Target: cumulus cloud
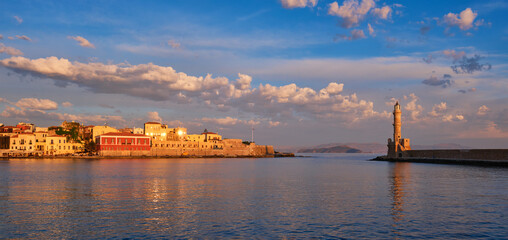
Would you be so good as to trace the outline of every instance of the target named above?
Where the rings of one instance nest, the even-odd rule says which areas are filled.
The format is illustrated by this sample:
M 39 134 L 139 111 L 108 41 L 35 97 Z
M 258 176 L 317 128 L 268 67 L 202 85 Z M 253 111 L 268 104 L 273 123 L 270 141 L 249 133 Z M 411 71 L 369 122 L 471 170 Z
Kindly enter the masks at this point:
M 280 125 L 282 123 L 279 121 L 270 121 L 268 122 L 270 127 L 276 127 Z
M 181 48 L 181 44 L 177 42 L 173 41 L 175 40 L 170 40 L 168 41 L 167 42 L 168 46 L 169 46 L 174 49 L 179 49 Z
M 54 110 L 58 109 L 58 104 L 55 102 L 51 100 L 47 99 L 27 98 L 23 98 L 19 100 L 13 105 L 15 105 L 20 108 L 25 109 L 48 110 Z
M 371 9 L 375 7 L 375 3 L 374 0 L 361 0 L 361 3 L 356 0 L 345 0 L 341 6 L 336 2 L 329 4 L 328 14 L 342 18 L 340 25 L 345 28 L 349 28 L 357 26 L 364 19 L 366 15 Z
M 288 9 L 295 8 L 314 7 L 315 7 L 318 1 L 319 0 L 280 0 L 281 3 L 283 7 Z
M 71 39 L 72 39 L 78 42 L 80 46 L 88 48 L 95 48 L 94 44 L 91 43 L 86 39 L 80 36 L 69 36 L 66 38 Z
M 446 102 L 442 102 L 439 104 L 435 104 L 433 107 L 431 112 L 429 112 L 429 115 L 433 117 L 436 117 L 442 115 L 447 109 L 447 104 Z
M 147 116 L 150 121 L 162 122 L 162 118 L 160 116 L 158 112 L 154 111 L 153 112 L 149 112 L 148 111 Z
M 240 120 L 236 118 L 227 117 L 223 118 L 205 118 L 207 117 L 203 118 L 202 117 L 201 121 L 209 123 L 214 123 L 220 125 L 224 125 L 228 126 L 232 125 L 236 125 L 239 123 L 245 123 L 245 121 L 244 120 Z
M 251 86 L 252 77 L 244 74 L 238 74 L 238 79 L 231 82 L 225 77 L 213 77 L 209 74 L 204 77 L 190 76 L 181 72 L 176 72 L 173 68 L 155 65 L 151 63 L 137 65 L 70 62 L 68 59 L 52 57 L 36 59 L 30 59 L 22 57 L 11 57 L 0 61 L 0 65 L 19 73 L 54 79 L 61 86 L 67 84 L 76 84 L 94 92 L 103 93 L 116 93 L 158 101 L 173 100 L 179 103 L 195 102 L 226 111 L 231 108 L 241 109 L 242 111 L 251 112 L 268 118 L 280 116 L 298 116 L 321 117 L 325 118 L 334 117 L 347 119 L 353 121 L 369 118 L 382 118 L 389 117 L 389 113 L 373 111 L 373 102 L 359 99 L 356 94 L 342 95 L 344 85 L 333 82 L 323 89 L 317 90 L 306 87 L 300 87 L 295 84 L 291 84 L 280 86 L 273 86 L 269 84 L 261 84 L 256 88 Z
M 456 52 L 455 50 L 449 50 L 447 49 L 442 51 L 443 55 L 449 58 L 452 58 L 454 62 L 455 62 L 461 59 L 465 56 L 466 56 L 466 53 L 463 51 Z
M 341 39 L 346 40 L 353 41 L 351 40 L 356 40 L 364 38 L 366 38 L 365 34 L 364 34 L 363 30 L 354 29 L 350 31 L 351 35 L 352 36 L 341 35 L 343 34 L 337 34 L 335 40 Z
M 483 105 L 479 107 L 477 113 L 477 115 L 482 116 L 486 115 L 490 110 L 486 105 Z
M 423 112 L 423 108 L 421 105 L 417 104 L 417 101 L 420 99 L 413 93 L 412 93 L 408 96 L 404 96 L 404 99 L 409 101 L 406 105 L 404 109 L 408 111 L 410 115 L 410 120 L 414 121 L 418 121 L 421 113 Z
M 29 120 L 38 119 L 42 119 L 60 121 L 74 121 L 81 122 L 87 124 L 102 124 L 107 123 L 120 124 L 125 123 L 125 120 L 120 116 L 99 115 L 83 114 L 77 115 L 73 114 L 53 112 L 43 111 L 45 110 L 29 109 L 22 109 L 10 106 L 6 106 L 6 107 L 2 113 L 0 113 L 0 116 L 7 118 L 24 119 Z
M 82 114 L 78 115 L 65 113 L 53 112 L 58 109 L 58 103 L 48 99 L 26 98 L 22 98 L 16 102 L 12 102 L 5 99 L 0 99 L 8 104 L 0 114 L 4 118 L 22 119 L 27 121 L 31 121 L 34 119 L 42 119 L 60 121 L 76 121 L 91 124 L 104 124 L 105 122 L 112 123 L 123 123 L 126 121 L 120 116 L 112 116 L 100 115 Z
M 73 106 L 73 104 L 69 102 L 62 102 L 62 106 L 65 107 L 67 107 L 68 108 Z
M 391 7 L 387 6 L 383 6 L 382 8 L 376 8 L 372 10 L 372 14 L 378 18 L 381 19 L 386 20 L 390 18 L 392 11 Z
M 5 46 L 3 43 L 0 43 L 0 53 L 4 53 L 13 56 L 19 56 L 24 54 L 19 50 L 15 48 Z
M 23 21 L 23 19 L 22 18 L 18 16 L 14 16 L 14 18 L 20 25 Z
M 467 8 L 461 12 L 460 13 L 460 14 L 451 13 L 451 12 L 443 16 L 443 21 L 447 26 L 448 27 L 452 27 L 457 26 L 462 30 L 468 30 L 473 27 L 473 25 L 474 21 L 477 16 L 477 13 L 472 11 L 471 8 Z
M 464 116 L 460 114 L 455 114 L 457 115 L 444 115 L 442 119 L 443 122 L 448 122 L 461 121 L 465 121 L 465 117 Z
M 461 59 L 457 61 L 459 63 L 456 65 L 451 66 L 452 69 L 455 73 L 460 74 L 464 73 L 467 74 L 471 74 L 477 71 L 485 71 L 490 70 L 492 66 L 488 63 L 482 63 L 478 62 L 484 57 L 482 57 L 478 55 L 474 55 L 473 57 L 469 58 L 465 56 Z
M 449 87 L 452 83 L 451 79 L 451 75 L 447 74 L 444 74 L 442 79 L 438 79 L 436 76 L 432 76 L 428 78 L 423 80 L 422 83 L 426 85 L 433 86 L 440 86 L 444 88 Z
M 377 36 L 376 35 L 374 30 L 370 23 L 369 22 L 368 27 L 369 35 L 373 37 Z
M 21 39 L 19 40 L 32 41 L 32 39 L 31 39 L 25 35 L 16 35 L 16 38 Z

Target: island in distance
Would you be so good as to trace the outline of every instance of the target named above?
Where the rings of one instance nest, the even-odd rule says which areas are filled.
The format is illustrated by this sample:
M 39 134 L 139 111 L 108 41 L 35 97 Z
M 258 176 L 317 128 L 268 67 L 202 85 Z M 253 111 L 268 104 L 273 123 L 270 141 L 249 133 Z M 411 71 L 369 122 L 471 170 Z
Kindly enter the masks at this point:
M 386 152 L 387 144 L 375 143 L 330 143 L 328 144 L 323 144 L 311 147 L 289 148 L 285 148 L 281 147 L 282 150 L 301 153 L 382 153 Z M 463 146 L 458 144 L 450 143 L 439 143 L 441 144 L 427 145 L 417 145 L 413 146 L 413 149 L 446 149 L 453 148 L 468 149 L 471 147 Z

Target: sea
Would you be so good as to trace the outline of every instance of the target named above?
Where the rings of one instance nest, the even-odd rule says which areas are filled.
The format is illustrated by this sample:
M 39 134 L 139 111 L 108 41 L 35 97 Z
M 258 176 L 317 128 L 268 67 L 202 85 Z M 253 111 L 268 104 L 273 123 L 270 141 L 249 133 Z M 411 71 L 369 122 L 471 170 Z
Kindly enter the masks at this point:
M 310 239 L 508 239 L 508 168 L 494 167 L 367 161 L 376 156 L 372 154 L 307 154 L 293 158 L 198 158 L 168 159 L 0 159 L 0 239 Z

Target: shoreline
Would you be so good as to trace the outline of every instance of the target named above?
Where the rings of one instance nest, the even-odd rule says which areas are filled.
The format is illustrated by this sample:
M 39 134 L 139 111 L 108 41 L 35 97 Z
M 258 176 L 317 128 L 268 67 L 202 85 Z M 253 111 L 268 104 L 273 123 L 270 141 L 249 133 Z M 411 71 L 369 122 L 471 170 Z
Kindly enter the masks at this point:
M 0 160 L 11 159 L 173 159 L 204 158 L 276 158 L 295 157 L 294 153 L 277 153 L 279 154 L 263 155 L 239 155 L 235 156 L 217 155 L 202 155 L 194 156 L 186 155 L 178 156 L 174 155 L 160 156 L 101 156 L 97 155 L 89 156 L 27 156 L 11 157 L 7 157 L 1 156 Z
M 398 162 L 405 162 L 420 163 L 441 164 L 464 165 L 487 166 L 504 167 L 508 167 L 508 160 L 497 160 L 475 159 L 466 159 L 444 158 L 389 158 L 386 156 L 378 156 L 375 158 L 369 160 L 371 161 L 375 161 Z

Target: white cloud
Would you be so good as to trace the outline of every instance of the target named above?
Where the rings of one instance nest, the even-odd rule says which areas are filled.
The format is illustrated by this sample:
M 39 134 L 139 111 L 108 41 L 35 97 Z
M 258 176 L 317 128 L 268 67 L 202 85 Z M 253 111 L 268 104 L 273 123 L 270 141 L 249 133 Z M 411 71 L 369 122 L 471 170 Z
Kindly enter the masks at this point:
M 451 12 L 443 16 L 443 21 L 448 27 L 452 27 L 457 26 L 462 30 L 468 30 L 473 27 L 473 23 L 476 17 L 477 17 L 477 13 L 472 11 L 471 8 L 467 8 L 464 10 L 459 14 L 451 13 Z
M 22 18 L 18 16 L 14 16 L 15 20 L 20 24 L 24 21 L 23 20 Z
M 201 119 L 201 121 L 205 122 L 209 122 L 214 123 L 220 125 L 235 125 L 239 123 L 245 123 L 245 121 L 244 120 L 240 120 L 236 118 L 227 117 L 223 118 L 205 118 L 207 117 Z
M 404 109 L 408 111 L 409 111 L 410 116 L 412 121 L 419 121 L 420 119 L 419 117 L 423 110 L 423 108 L 420 104 L 419 106 L 416 102 L 420 99 L 413 93 L 412 93 L 408 96 L 404 96 L 405 101 L 406 100 L 410 100 L 406 105 Z
M 62 102 L 62 106 L 65 107 L 67 107 L 68 108 L 73 106 L 73 104 L 69 102 Z
M 444 115 L 442 119 L 443 122 L 448 122 L 461 121 L 465 121 L 465 119 L 463 115 L 458 114 L 456 115 Z
M 32 39 L 31 39 L 25 35 L 16 35 L 16 38 L 21 39 L 19 40 L 32 41 Z
M 365 16 L 371 9 L 375 7 L 375 3 L 374 0 L 363 0 L 359 4 L 358 0 L 345 0 L 340 7 L 337 2 L 330 3 L 328 13 L 330 15 L 337 16 L 342 18 L 341 26 L 345 28 L 349 28 L 357 26 L 365 17 Z
M 294 8 L 298 8 L 311 7 L 315 7 L 318 1 L 319 0 L 280 0 L 281 3 L 284 8 L 289 8 L 287 9 Z
M 376 35 L 374 30 L 370 23 L 368 25 L 369 35 L 373 37 L 377 36 Z
M 95 48 L 94 44 L 91 43 L 86 39 L 80 36 L 69 36 L 66 38 L 72 39 L 78 42 L 80 46 L 88 48 Z
M 282 86 L 273 86 L 269 84 L 260 84 L 258 88 L 253 88 L 250 84 L 253 78 L 244 74 L 238 74 L 238 79 L 230 83 L 226 77 L 218 77 L 214 78 L 209 74 L 205 77 L 190 76 L 181 72 L 176 72 L 173 68 L 155 65 L 151 63 L 138 65 L 71 62 L 67 59 L 52 57 L 36 59 L 30 59 L 22 57 L 12 57 L 7 59 L 0 60 L 0 65 L 21 73 L 28 73 L 39 77 L 44 76 L 53 79 L 61 85 L 73 83 L 98 93 L 117 93 L 159 101 L 170 100 L 180 103 L 203 103 L 208 106 L 224 111 L 234 108 L 264 116 L 269 118 L 282 115 L 289 117 L 303 115 L 310 117 L 333 117 L 342 118 L 354 121 L 369 118 L 383 118 L 388 116 L 386 112 L 380 113 L 373 110 L 373 102 L 359 99 L 356 94 L 342 95 L 343 85 L 333 82 L 323 89 L 317 90 L 307 87 L 299 87 L 295 83 Z
M 9 103 L 0 114 L 3 118 L 21 119 L 28 121 L 32 121 L 35 119 L 41 120 L 42 119 L 57 121 L 75 121 L 87 124 L 104 124 L 104 122 L 121 124 L 126 122 L 121 116 L 94 115 L 90 114 L 82 114 L 78 115 L 65 113 L 53 112 L 53 110 L 57 110 L 58 104 L 52 100 L 46 99 L 27 98 L 23 98 L 16 102 L 13 102 L 3 99 L 3 102 Z
M 486 105 L 483 105 L 479 107 L 477 113 L 477 115 L 482 116 L 486 115 L 490 110 Z
M 276 127 L 280 125 L 282 123 L 279 121 L 269 121 L 269 126 L 272 127 Z
M 355 29 L 354 29 L 350 31 L 351 35 L 352 36 L 349 36 L 338 34 L 337 37 L 344 40 L 350 40 L 348 41 L 356 40 L 364 38 L 366 38 L 365 34 L 364 34 L 363 30 Z
M 447 106 L 446 102 L 442 102 L 439 104 L 435 104 L 433 107 L 431 112 L 429 112 L 429 115 L 433 117 L 436 117 L 441 115 L 447 110 Z
M 384 6 L 381 8 L 376 8 L 372 10 L 372 14 L 380 19 L 386 20 L 390 18 L 392 11 L 392 9 L 388 6 Z
M 153 112 L 149 112 L 148 111 L 147 116 L 150 121 L 162 122 L 162 118 L 160 116 L 158 112 L 154 111 Z
M 455 62 L 461 59 L 465 56 L 466 56 L 466 53 L 463 51 L 456 52 L 455 50 L 451 50 L 447 49 L 442 51 L 443 55 L 445 55 L 445 56 L 453 59 L 454 61 Z
M 45 110 L 54 110 L 58 109 L 58 104 L 55 102 L 51 100 L 47 99 L 27 98 L 22 98 L 13 105 L 15 105 L 20 108 L 24 109 L 26 108 L 30 109 Z
M 3 43 L 0 43 L 0 53 L 4 53 L 12 56 L 16 56 L 23 55 L 23 53 L 19 50 L 15 48 L 5 46 Z

